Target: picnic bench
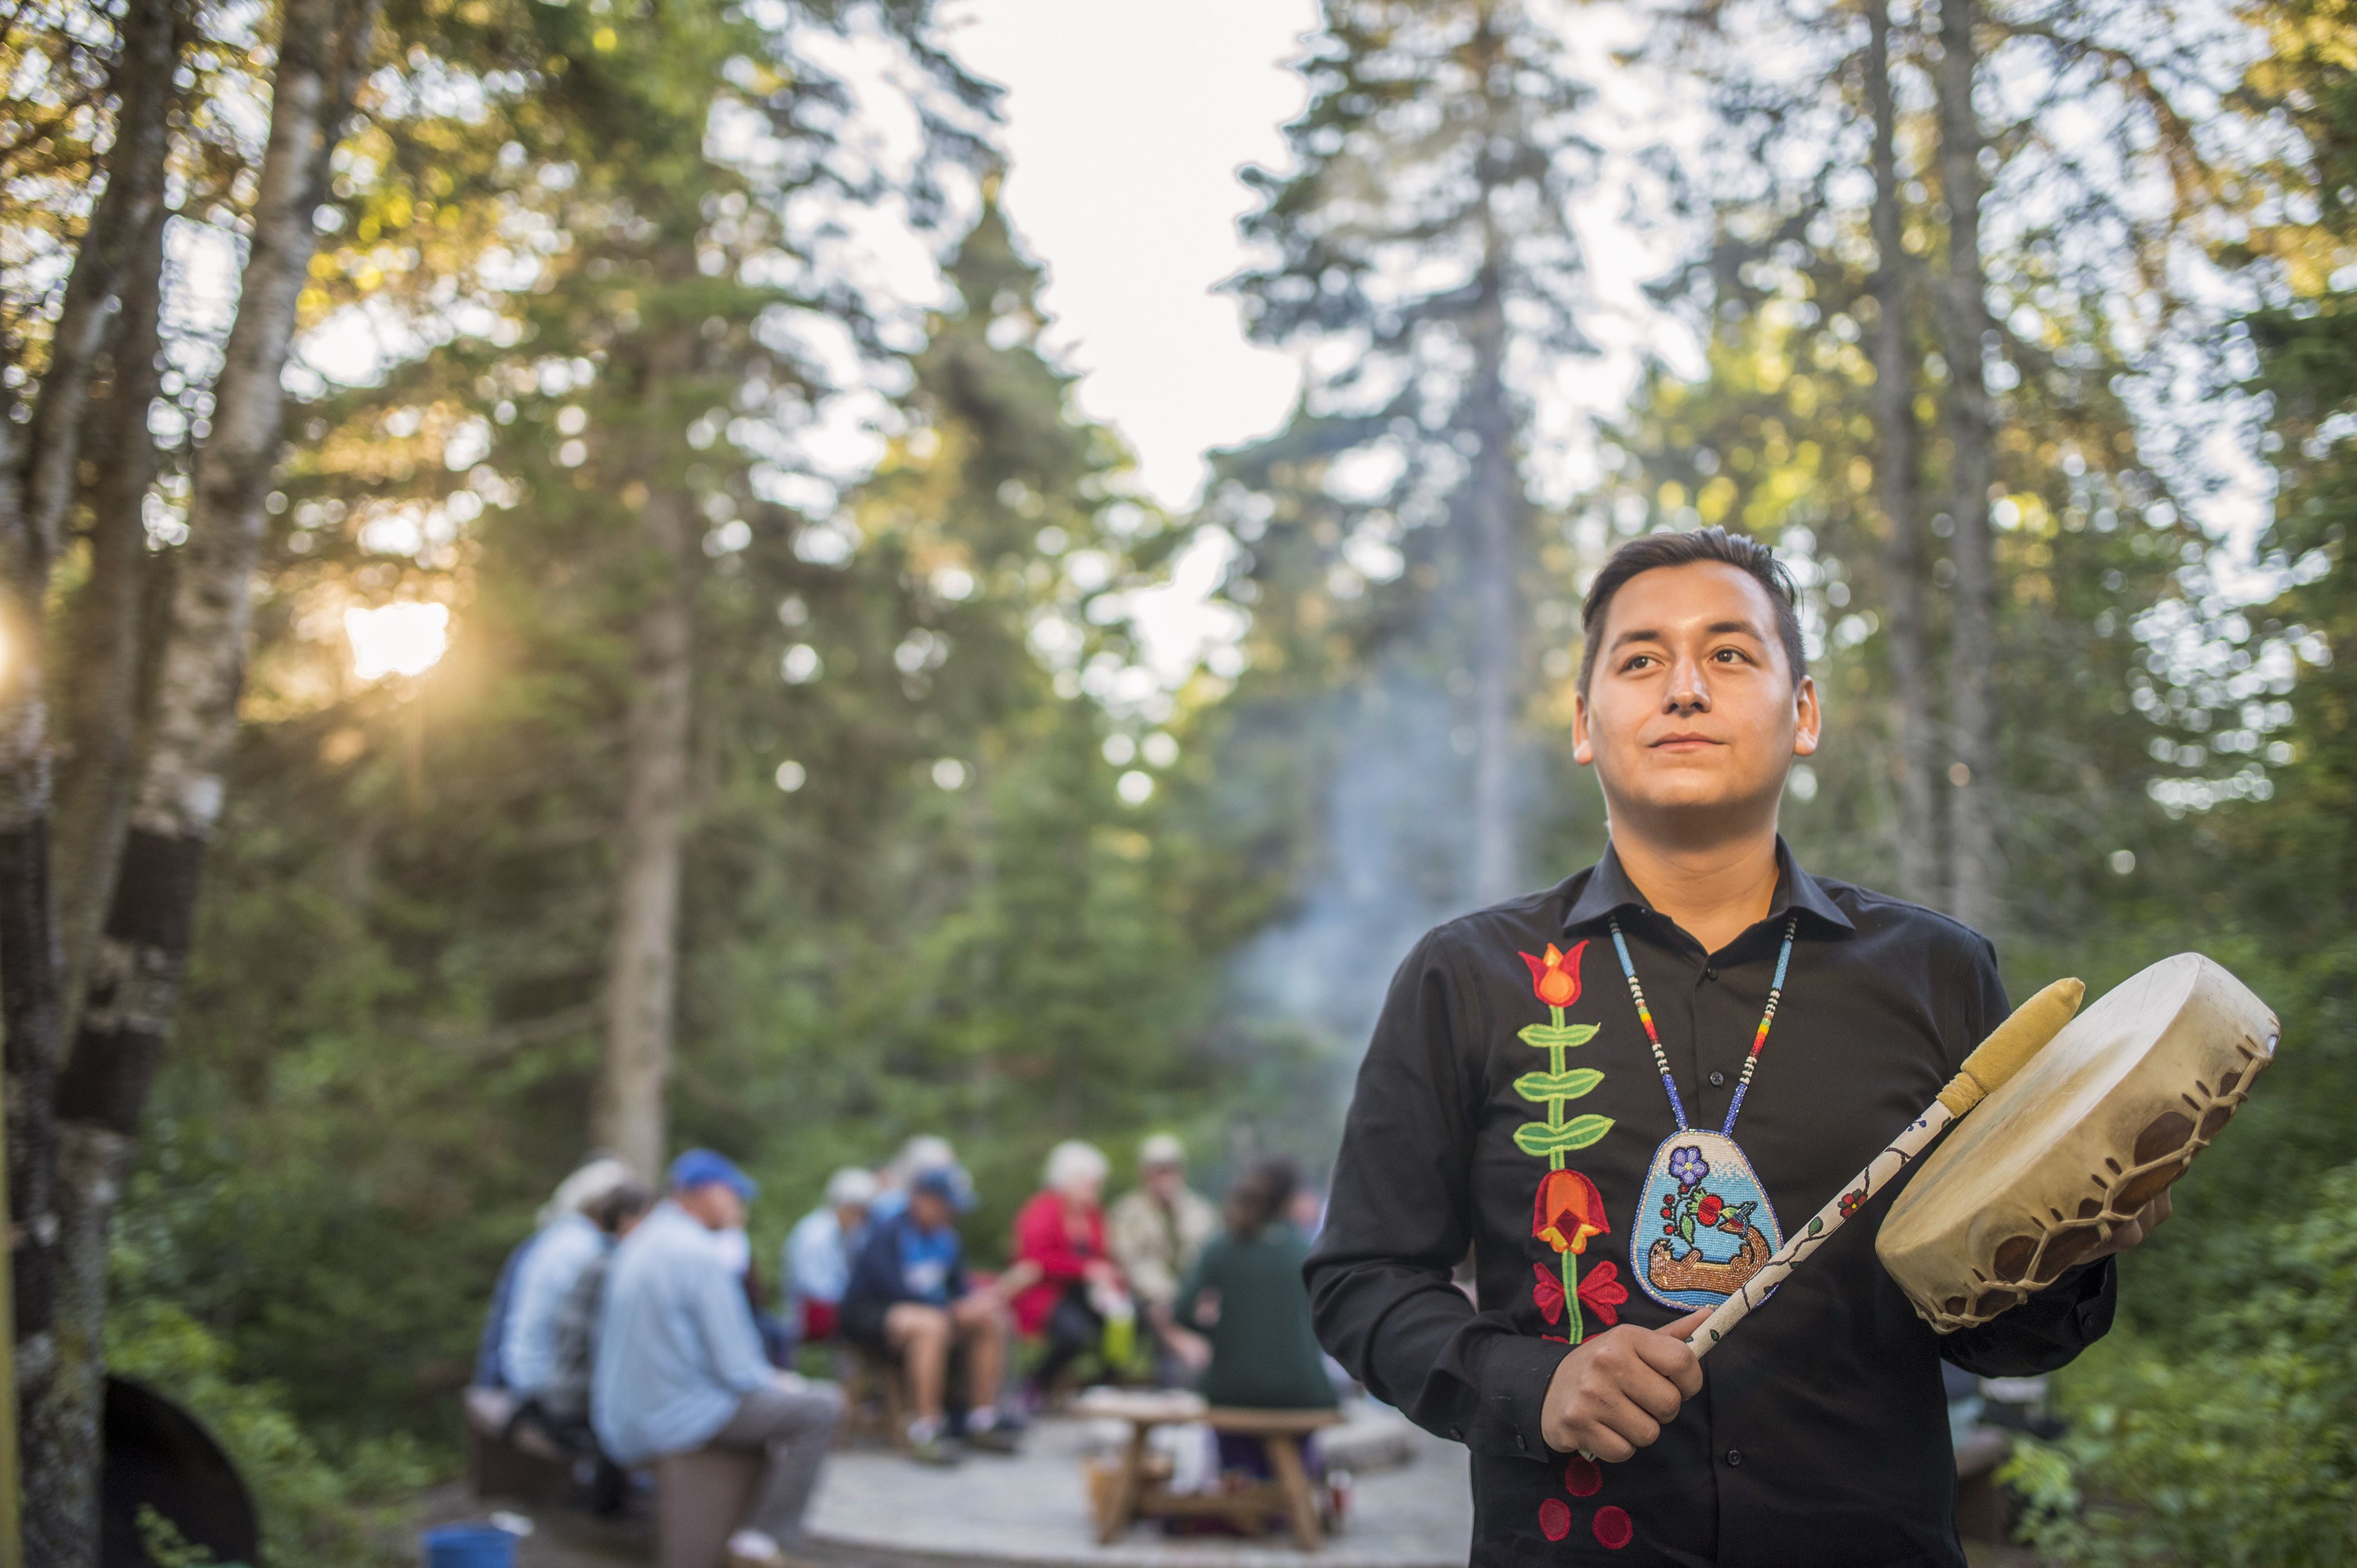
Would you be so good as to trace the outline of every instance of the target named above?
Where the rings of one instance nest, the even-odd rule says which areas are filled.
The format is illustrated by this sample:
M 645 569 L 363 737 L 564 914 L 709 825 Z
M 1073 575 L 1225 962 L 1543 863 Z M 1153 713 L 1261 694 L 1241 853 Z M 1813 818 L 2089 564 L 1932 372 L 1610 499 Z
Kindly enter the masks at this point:
M 1197 1395 L 1180 1392 L 1099 1389 L 1074 1402 L 1075 1414 L 1126 1422 L 1130 1430 L 1106 1486 L 1093 1489 L 1100 1543 L 1110 1544 L 1141 1520 L 1189 1517 L 1222 1519 L 1239 1529 L 1257 1533 L 1274 1518 L 1284 1517 L 1303 1551 L 1318 1551 L 1326 1538 L 1319 1508 L 1303 1457 L 1302 1443 L 1314 1432 L 1341 1423 L 1341 1413 L 1332 1409 L 1266 1410 L 1209 1406 Z M 1275 1478 L 1232 1490 L 1175 1494 L 1150 1459 L 1150 1434 L 1157 1426 L 1201 1424 L 1219 1434 L 1256 1436 L 1265 1442 Z

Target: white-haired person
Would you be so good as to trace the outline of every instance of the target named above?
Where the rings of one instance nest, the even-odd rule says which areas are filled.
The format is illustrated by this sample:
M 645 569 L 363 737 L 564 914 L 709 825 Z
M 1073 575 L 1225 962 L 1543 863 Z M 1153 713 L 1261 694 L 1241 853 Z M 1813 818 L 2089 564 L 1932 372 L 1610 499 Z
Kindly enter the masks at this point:
M 1139 1186 L 1112 1205 L 1106 1219 L 1108 1250 L 1161 1348 L 1160 1368 L 1165 1382 L 1178 1381 L 1182 1371 L 1199 1372 L 1210 1363 L 1210 1342 L 1177 1321 L 1173 1309 L 1182 1282 L 1220 1228 L 1219 1210 L 1188 1186 L 1188 1155 L 1181 1140 L 1167 1133 L 1146 1137 L 1138 1153 Z
M 877 1177 L 864 1167 L 847 1166 L 837 1170 L 829 1179 L 822 1204 L 798 1221 L 785 1241 L 782 1261 L 791 1319 L 805 1345 L 828 1341 L 836 1336 L 843 1299 L 878 1188 Z
M 1054 1146 L 1046 1160 L 1043 1189 L 1026 1203 L 1014 1219 L 1012 1276 L 1022 1283 L 1011 1300 L 1019 1334 L 1046 1337 L 1046 1351 L 1032 1378 L 1032 1394 L 1042 1402 L 1054 1391 L 1058 1379 L 1081 1355 L 1106 1348 L 1108 1325 L 1132 1322 L 1134 1311 L 1122 1274 L 1107 1250 L 1102 1197 L 1111 1165 L 1102 1152 L 1088 1143 L 1072 1139 Z M 1106 1359 L 1123 1359 L 1116 1348 Z
M 565 1177 L 536 1215 L 536 1230 L 509 1254 L 496 1283 L 479 1348 L 473 1387 L 528 1396 L 546 1381 L 554 1370 L 556 1318 L 582 1270 L 604 1252 L 610 1240 L 587 1212 L 633 1177 L 630 1168 L 615 1158 L 595 1157 Z

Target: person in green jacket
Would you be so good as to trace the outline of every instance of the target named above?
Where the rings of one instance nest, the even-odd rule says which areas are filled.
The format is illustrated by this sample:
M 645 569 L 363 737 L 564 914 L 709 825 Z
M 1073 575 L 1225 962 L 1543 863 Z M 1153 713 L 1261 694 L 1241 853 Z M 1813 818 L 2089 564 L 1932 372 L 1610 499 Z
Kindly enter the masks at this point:
M 1254 1165 L 1232 1187 L 1225 1201 L 1225 1232 L 1207 1244 L 1180 1293 L 1176 1312 L 1179 1321 L 1210 1338 L 1212 1357 L 1197 1387 L 1211 1405 L 1268 1409 L 1329 1409 L 1339 1402 L 1314 1331 L 1302 1271 L 1308 1250 L 1306 1240 L 1285 1216 L 1300 1181 L 1290 1161 L 1269 1158 Z

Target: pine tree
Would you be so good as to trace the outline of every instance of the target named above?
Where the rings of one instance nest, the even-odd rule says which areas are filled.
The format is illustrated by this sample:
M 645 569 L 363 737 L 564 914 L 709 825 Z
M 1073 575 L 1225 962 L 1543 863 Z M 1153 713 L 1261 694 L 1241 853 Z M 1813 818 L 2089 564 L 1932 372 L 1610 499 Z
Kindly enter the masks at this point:
M 1287 547 L 1327 565 L 1318 575 L 1356 596 L 1368 579 L 1406 568 L 1414 603 L 1399 614 L 1416 641 L 1459 670 L 1457 729 L 1470 757 L 1470 842 L 1457 892 L 1478 901 L 1503 896 L 1525 875 L 1513 775 L 1522 730 L 1528 609 L 1519 577 L 1532 551 L 1532 513 L 1525 474 L 1531 398 L 1565 355 L 1585 352 L 1586 278 L 1571 211 L 1590 183 L 1597 155 L 1576 124 L 1589 90 L 1566 74 L 1560 41 L 1537 12 L 1508 0 L 1331 0 L 1305 66 L 1313 102 L 1286 132 L 1296 167 L 1287 174 L 1247 171 L 1264 203 L 1243 227 L 1274 258 L 1237 280 L 1254 337 L 1311 350 L 1312 380 L 1291 431 L 1229 459 L 1222 472 L 1249 489 L 1296 489 L 1303 499 L 1268 524 L 1309 532 L 1307 546 L 1252 543 L 1257 556 Z M 1275 591 L 1315 596 L 1308 573 Z

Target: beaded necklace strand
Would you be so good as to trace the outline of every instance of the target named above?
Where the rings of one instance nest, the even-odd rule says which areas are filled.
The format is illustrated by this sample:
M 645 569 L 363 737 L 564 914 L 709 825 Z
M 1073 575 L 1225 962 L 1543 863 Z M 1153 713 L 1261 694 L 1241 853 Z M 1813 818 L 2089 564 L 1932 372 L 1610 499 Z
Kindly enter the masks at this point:
M 1730 1136 L 1772 1024 L 1786 977 L 1798 920 L 1797 911 L 1789 917 L 1767 1003 L 1740 1074 L 1721 1133 Z M 1616 915 L 1610 918 L 1610 935 L 1634 1004 L 1672 1107 L 1679 1131 L 1689 1128 L 1685 1112 Z

